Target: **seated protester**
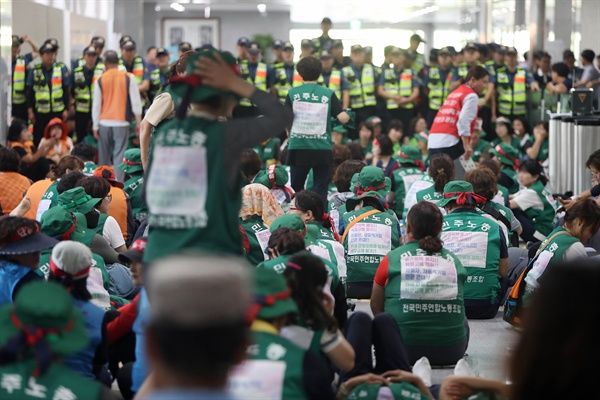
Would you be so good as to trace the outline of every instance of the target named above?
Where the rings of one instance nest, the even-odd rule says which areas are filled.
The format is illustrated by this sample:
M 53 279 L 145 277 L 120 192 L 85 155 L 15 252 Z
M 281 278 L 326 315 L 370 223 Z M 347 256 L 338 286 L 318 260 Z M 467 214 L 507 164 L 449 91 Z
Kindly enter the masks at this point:
M 35 182 L 27 191 L 26 195 L 31 201 L 31 208 L 25 215 L 26 218 L 33 219 L 40 221 L 43 214 L 48 209 L 57 205 L 58 201 L 58 197 L 57 184 L 64 175 L 73 171 L 82 171 L 84 168 L 84 163 L 79 158 L 72 156 L 68 156 L 61 159 L 57 165 L 52 166 L 51 170 L 52 178 Z
M 338 167 L 345 161 L 351 159 L 352 155 L 350 151 L 347 146 L 342 145 L 338 145 L 334 143 L 332 146 L 332 159 L 331 174 L 327 190 L 327 202 L 337 193 L 337 189 L 333 181 L 333 177 Z M 313 191 L 314 182 L 312 169 L 307 179 L 306 184 L 306 189 Z
M 493 171 L 486 167 L 481 167 L 474 170 L 468 171 L 465 176 L 465 181 L 472 185 L 474 193 L 486 199 L 486 202 L 478 205 L 479 210 L 486 216 L 490 217 L 499 224 L 506 236 L 509 247 L 518 247 L 519 236 L 523 229 L 520 222 L 509 208 L 494 202 L 493 199 L 497 191 L 497 179 Z
M 500 226 L 495 222 L 477 212 L 476 205 L 485 203 L 486 199 L 474 193 L 472 185 L 464 181 L 453 181 L 444 186 L 444 198 L 438 205 L 446 208 L 447 214 L 444 218 L 443 231 L 441 237 L 445 248 L 455 254 L 466 269 L 468 274 L 464 289 L 464 300 L 466 315 L 468 319 L 490 319 L 495 317 L 507 288 L 508 258 L 507 244 Z
M 373 145 L 372 149 L 373 155 L 370 165 L 383 169 L 385 175 L 391 179 L 393 178 L 393 174 L 400 166 L 397 160 L 392 157 L 393 153 L 393 144 L 387 135 L 378 135 L 373 141 Z
M 549 125 L 547 121 L 538 121 L 534 127 L 533 132 L 533 137 L 525 144 L 523 148 L 526 152 L 527 158 L 537 161 L 544 164 L 548 159 L 549 153 L 549 142 L 548 138 L 549 132 Z
M 242 203 L 239 215 L 240 219 L 240 228 L 243 232 L 245 256 L 251 265 L 255 266 L 268 259 L 266 252 L 270 235 L 269 227 L 275 219 L 283 214 L 281 207 L 269 190 L 265 186 L 258 184 L 250 184 L 243 187 L 242 192 Z
M 428 146 L 428 142 L 429 134 L 423 131 L 422 132 L 414 134 L 413 138 L 416 142 L 416 146 L 421 152 L 421 159 L 426 168 L 429 164 L 431 156 L 429 152 Z
M 518 139 L 520 144 L 519 148 L 520 154 L 522 158 L 526 156 L 526 147 L 529 142 L 532 138 L 532 132 L 530 124 L 525 116 L 515 116 L 512 122 L 512 130 L 514 134 L 514 137 Z
M 30 179 L 19 173 L 19 166 L 20 162 L 18 153 L 13 149 L 4 147 L 0 147 L 0 203 L 3 215 L 8 215 L 22 202 L 25 193 L 31 185 Z
M 72 213 L 62 207 L 54 207 L 43 214 L 41 225 L 41 232 L 60 241 L 74 241 L 89 247 L 92 252 L 93 261 L 88 274 L 87 289 L 90 293 L 92 303 L 105 310 L 111 310 L 110 297 L 108 291 L 110 284 L 110 279 L 106 269 L 104 259 L 94 251 L 107 252 L 107 248 L 114 253 L 114 262 L 118 262 L 118 255 L 108 244 L 105 239 L 87 228 L 85 216 L 78 213 Z M 46 249 L 41 252 L 37 274 L 48 280 L 51 270 L 51 259 L 52 249 Z
M 266 186 L 272 193 L 282 208 L 285 213 L 289 210 L 292 197 L 294 193 L 293 189 L 289 185 L 289 174 L 285 167 L 281 165 L 271 165 L 265 170 L 260 171 L 251 182 Z
M 368 126 L 366 122 L 360 122 L 357 127 L 358 134 L 358 138 L 354 143 L 358 143 L 363 151 L 363 159 L 368 163 L 370 163 L 373 156 L 372 151 L 372 143 L 375 137 L 373 129 Z
M 50 140 L 42 138 L 40 144 L 36 149 L 31 138 L 31 134 L 25 121 L 15 118 L 9 127 L 7 140 L 10 148 L 12 148 L 18 153 L 20 160 L 20 172 L 34 182 L 45 179 L 50 171 L 50 165 L 46 156 L 52 145 Z
M 417 135 L 418 137 L 422 132 L 427 138 L 429 133 L 429 129 L 427 129 L 427 124 L 426 119 L 420 116 L 415 116 L 417 117 L 412 118 L 409 125 L 409 136 L 407 136 L 408 141 L 408 145 L 415 147 L 417 147 L 418 143 Z
M 482 120 L 478 119 L 474 130 L 471 135 L 471 145 L 473 150 L 473 154 L 471 157 L 474 163 L 478 164 L 483 156 L 487 156 L 490 146 L 490 142 L 483 139 L 487 136 L 486 132 L 482 130 Z
M 569 66 L 563 62 L 559 62 L 552 65 L 552 81 L 546 84 L 546 90 L 552 95 L 565 94 L 569 92 L 573 85 L 572 79 L 569 79 L 570 71 Z
M 257 269 L 254 275 L 254 301 L 251 309 L 252 317 L 251 334 L 251 351 L 247 353 L 248 359 L 241 364 L 239 368 L 234 369 L 230 375 L 229 387 L 233 395 L 240 398 L 273 399 L 335 399 L 331 386 L 331 377 L 326 362 L 318 355 L 301 348 L 279 333 L 286 326 L 290 317 L 298 313 L 298 308 L 284 278 L 272 271 Z
M 124 252 L 127 248 L 118 225 L 115 219 L 106 213 L 110 207 L 109 186 L 105 179 L 94 177 L 85 177 L 79 182 L 80 186 L 62 193 L 58 197 L 58 201 L 59 205 L 72 212 L 77 212 L 85 215 L 87 222 L 88 229 L 92 230 L 96 233 L 101 235 L 109 242 L 110 246 L 118 252 Z
M 0 220 L 0 240 L 3 244 L 0 248 L 0 280 L 2 284 L 0 288 L 0 306 L 14 302 L 17 293 L 30 282 L 41 279 L 35 272 L 38 267 L 38 263 L 41 250 L 53 247 L 58 241 L 40 232 L 38 222 L 24 218 L 7 216 Z
M 372 167 L 365 167 L 352 178 L 353 191 L 357 196 L 348 200 L 346 204 L 347 212 L 343 216 L 342 228 L 343 234 L 341 241 L 345 248 L 347 272 L 347 295 L 351 298 L 370 298 L 372 283 L 377 267 L 386 254 L 400 245 L 399 223 L 394 213 L 387 209 L 385 199 L 391 189 L 391 180 L 384 176 L 382 169 Z
M 241 152 L 240 158 L 240 167 L 243 177 L 245 181 L 244 184 L 254 183 L 253 182 L 254 179 L 261 170 L 261 161 L 259 156 L 254 149 L 246 149 Z
M 432 365 L 446 365 L 455 364 L 463 357 L 468 345 L 468 325 L 466 321 L 463 299 L 467 272 L 456 255 L 444 248 L 439 236 L 442 230 L 443 218 L 437 207 L 427 202 L 419 202 L 409 212 L 406 228 L 408 242 L 388 254 L 381 262 L 376 272 L 371 299 L 371 308 L 375 316 L 385 311 L 394 318 L 402 334 L 402 340 L 412 364 L 422 357 L 427 357 Z
M 428 175 L 435 184 L 416 193 L 416 201 L 419 202 L 424 200 L 436 204 L 443 199 L 443 189 L 446 184 L 454 179 L 455 175 L 455 169 L 453 160 L 446 153 L 440 153 L 432 155 L 431 163 L 428 171 Z M 446 211 L 441 208 L 439 208 L 444 216 Z
M 178 110 L 178 118 L 169 120 L 156 131 L 146 179 L 146 200 L 150 211 L 149 220 L 148 248 L 144 255 L 146 263 L 161 257 L 187 250 L 201 250 L 242 255 L 241 236 L 239 229 L 238 213 L 241 205 L 241 186 L 239 158 L 242 151 L 276 135 L 292 123 L 293 113 L 282 105 L 273 97 L 242 80 L 234 69 L 235 59 L 230 53 L 206 50 L 189 57 L 187 61 L 187 75 L 173 80 L 166 90 L 182 100 Z M 221 121 L 216 117 L 230 114 L 235 98 L 248 98 L 256 107 L 262 118 L 243 118 Z M 176 138 L 168 134 L 174 130 L 182 133 Z M 188 113 L 190 103 L 192 108 Z
M 519 160 L 518 151 L 513 147 L 504 143 L 495 146 L 494 148 L 490 149 L 490 154 L 492 155 L 492 159 L 501 169 L 500 177 L 498 181 L 500 184 L 508 189 L 509 194 L 516 194 L 519 190 L 519 183 L 517 173 L 519 165 Z
M 543 241 L 553 229 L 556 210 L 556 202 L 551 193 L 545 189 L 548 180 L 544 173 L 543 168 L 536 160 L 526 160 L 519 168 L 519 181 L 524 188 L 515 194 L 510 196 L 510 206 L 516 217 L 521 223 L 523 230 L 521 234 L 522 239 L 528 242 L 532 242 Z
M 329 278 L 324 264 L 320 258 L 307 252 L 300 252 L 290 258 L 283 274 L 291 290 L 291 295 L 298 307 L 298 319 L 294 325 L 284 327 L 281 331 L 281 336 L 285 337 L 304 349 L 325 356 L 338 369 L 349 372 L 354 366 L 354 351 L 339 329 L 333 314 L 336 302 L 330 291 Z
M 141 161 L 141 153 L 139 148 L 134 148 L 126 150 L 123 162 L 118 168 L 122 170 L 129 176 L 129 179 L 125 181 L 123 190 L 131 206 L 131 212 L 133 219 L 139 223 L 148 217 L 148 209 L 142 194 L 142 187 L 144 180 L 144 173 Z M 113 207 L 117 204 L 114 202 Z
M 284 272 L 287 262 L 292 255 L 301 251 L 306 250 L 306 246 L 304 240 L 304 235 L 306 232 L 306 228 L 301 219 L 297 216 L 293 216 L 286 214 L 277 219 L 274 227 L 273 223 L 270 228 L 271 232 L 267 246 L 267 254 L 269 259 L 257 265 L 257 268 L 262 268 L 271 269 L 280 274 Z M 279 228 L 279 224 L 284 225 Z
M 110 166 L 101 166 L 95 170 L 93 176 L 105 179 L 110 184 L 111 206 L 107 214 L 113 217 L 118 223 L 125 241 L 129 243 L 133 236 L 138 225 L 134 220 L 133 215 L 130 196 L 124 191 L 124 184 L 116 179 L 114 169 Z
M 15 299 L 14 305 L 7 305 L 0 309 L 0 353 L 2 357 L 0 364 L 0 376 L 12 378 L 13 385 L 1 385 L 0 390 L 0 397 L 4 399 L 48 398 L 63 399 L 90 399 L 98 400 L 115 399 L 110 389 L 91 379 L 86 378 L 64 365 L 61 359 L 85 350 L 89 340 L 81 313 L 77 308 L 71 296 L 62 286 L 56 283 L 35 282 L 24 288 Z
M 507 207 L 509 206 L 509 190 L 498 182 L 497 187 L 498 190 L 495 195 L 492 201 L 498 204 L 503 205 Z M 493 158 L 488 158 L 483 160 L 479 163 L 479 167 L 487 168 L 491 170 L 496 178 L 496 181 L 498 181 L 502 175 L 501 165 L 498 164 Z
M 371 116 L 365 120 L 367 127 L 373 131 L 373 139 L 381 134 L 382 134 L 382 120 L 380 117 L 376 116 Z
M 68 126 L 59 118 L 52 118 L 44 130 L 44 138 L 48 140 L 52 146 L 45 156 L 56 163 L 57 163 L 65 156 L 69 155 L 74 145 L 68 134 Z
M 107 338 L 106 327 L 107 321 L 105 311 L 91 302 L 92 297 L 87 288 L 87 280 L 93 261 L 92 253 L 88 247 L 81 243 L 70 241 L 62 241 L 54 247 L 50 259 L 50 272 L 48 280 L 57 282 L 64 286 L 71 294 L 76 307 L 81 311 L 88 336 L 90 340 L 86 348 L 64 359 L 64 364 L 86 377 L 103 381 L 109 387 L 111 380 L 106 371 L 102 374 L 103 366 L 107 361 Z
M 407 145 L 403 145 L 400 151 L 395 158 L 400 163 L 400 168 L 396 169 L 393 174 L 394 190 L 394 210 L 399 219 L 403 219 L 405 208 L 405 199 L 406 195 L 413 183 L 420 179 L 424 176 L 425 167 L 422 161 L 420 152 L 417 148 Z
M 404 127 L 402 121 L 396 119 L 392 119 L 388 124 L 388 130 L 387 135 L 391 140 L 393 144 L 393 154 L 397 154 L 400 150 L 403 144 L 403 137 L 404 137 L 403 133 Z
M 348 130 L 341 125 L 338 125 L 332 128 L 332 140 L 333 144 L 342 145 L 346 145 L 351 140 L 347 137 L 348 131 Z
M 343 383 L 338 394 L 338 398 L 373 400 L 382 399 L 398 399 L 425 400 L 434 398 L 429 389 L 422 378 L 415 374 L 400 370 L 391 370 L 385 372 L 380 376 L 369 373 L 354 377 Z
M 355 194 L 350 190 L 351 180 L 354 174 L 359 173 L 361 169 L 365 166 L 364 162 L 357 160 L 347 160 L 340 164 L 340 165 L 336 170 L 332 180 L 338 191 L 331 198 L 328 204 L 328 208 L 327 212 L 330 216 L 337 231 L 339 231 L 340 223 L 340 216 L 346 213 L 346 201 Z
M 365 162 L 365 154 L 363 149 L 359 143 L 355 142 L 350 142 L 346 144 L 346 147 L 350 150 L 351 154 L 351 159 Z
M 516 150 L 518 154 L 517 158 L 520 159 L 521 157 L 521 143 L 519 138 L 514 136 L 514 131 L 512 126 L 512 122 L 507 118 L 503 117 L 498 117 L 494 123 L 495 125 L 495 130 L 497 138 L 491 141 L 490 145 L 495 148 L 498 145 L 502 143 L 512 146 Z
M 277 164 L 278 159 L 281 145 L 281 141 L 278 137 L 270 138 L 254 147 L 253 149 L 258 155 L 261 161 L 262 168 L 265 168 L 271 165 Z
M 563 200 L 559 198 L 558 201 L 567 209 L 577 201 L 583 199 L 594 197 L 598 198 L 600 195 L 600 183 L 596 183 L 592 188 L 584 191 L 578 195 L 569 200 Z M 593 152 L 588 158 L 586 162 L 586 167 L 589 169 L 592 176 L 592 182 L 600 182 L 600 149 Z M 596 199 L 597 203 L 600 200 Z
M 74 146 L 71 152 L 71 155 L 78 157 L 84 162 L 84 169 L 82 172 L 87 176 L 92 176 L 94 172 L 98 167 L 98 166 L 94 161 L 97 155 L 97 151 L 95 147 L 91 145 L 84 142 L 80 142 Z

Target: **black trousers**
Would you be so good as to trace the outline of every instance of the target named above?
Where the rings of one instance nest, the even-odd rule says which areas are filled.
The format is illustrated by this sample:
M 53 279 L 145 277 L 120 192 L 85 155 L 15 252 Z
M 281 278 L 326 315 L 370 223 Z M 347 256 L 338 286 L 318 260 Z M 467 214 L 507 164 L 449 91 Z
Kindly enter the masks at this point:
M 91 133 L 91 125 L 90 123 L 92 118 L 91 113 L 75 112 L 75 121 L 77 138 L 77 142 L 80 143 L 84 140 L 85 137 Z
M 412 119 L 416 115 L 414 109 L 397 108 L 398 109 L 387 110 L 390 116 L 390 120 L 397 119 L 395 120 L 400 120 L 403 124 L 404 131 L 404 135 L 411 137 L 414 132 L 409 132 L 410 123 Z
M 501 288 L 497 296 L 492 303 L 489 299 L 465 299 L 464 302 L 466 317 L 469 319 L 492 319 L 497 315 L 499 307 L 503 302 L 504 298 L 509 286 L 509 278 L 500 279 Z
M 439 110 L 428 109 L 426 120 L 427 122 L 428 129 L 430 129 L 437 114 L 437 113 Z
M 62 118 L 62 112 L 56 113 L 51 112 L 46 114 L 42 113 L 37 113 L 36 111 L 35 115 L 34 132 L 33 130 L 34 141 L 34 145 L 37 147 L 44 135 L 44 131 L 51 119 L 56 118 Z
M 377 115 L 377 106 L 367 106 L 361 108 L 351 109 L 356 113 L 355 122 L 356 128 L 362 122 L 373 116 Z M 348 134 L 350 139 L 355 140 L 358 138 L 358 129 L 350 129 Z
M 14 118 L 18 118 L 22 120 L 26 123 L 27 123 L 28 119 L 28 110 L 27 103 L 22 103 L 24 104 L 12 104 L 12 115 Z
M 327 205 L 327 192 L 331 174 L 332 164 L 324 164 L 326 165 L 308 166 L 290 166 L 291 185 L 295 192 L 304 190 L 305 183 L 311 169 L 313 170 L 313 186 L 312 190 L 320 196 L 326 208 Z

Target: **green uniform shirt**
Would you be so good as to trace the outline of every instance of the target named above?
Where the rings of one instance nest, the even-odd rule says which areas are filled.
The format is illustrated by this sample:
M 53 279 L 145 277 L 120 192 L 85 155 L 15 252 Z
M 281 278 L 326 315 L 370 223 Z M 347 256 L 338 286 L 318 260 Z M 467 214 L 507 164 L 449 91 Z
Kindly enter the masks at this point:
M 142 196 L 142 191 L 144 179 L 142 171 L 140 174 L 131 176 L 131 178 L 124 183 L 124 187 L 123 189 L 129 196 L 131 202 L 132 212 L 133 216 L 135 220 L 140 221 L 147 217 L 148 213 L 148 208 Z
M 530 189 L 535 191 L 538 195 L 543 204 L 543 210 L 536 209 L 531 207 L 524 211 L 524 212 L 529 218 L 533 220 L 535 229 L 547 237 L 554 228 L 554 220 L 556 212 L 556 202 L 550 192 L 545 187 L 539 179 Z
M 430 254 L 419 248 L 418 241 L 412 241 L 388 253 L 388 281 L 385 287 L 385 310 L 394 317 L 402 333 L 403 340 L 407 345 L 444 346 L 459 343 L 466 339 L 466 329 L 464 325 L 465 315 L 463 300 L 463 286 L 467 276 L 467 272 L 456 255 L 445 249 L 438 253 Z
M 421 191 L 428 188 L 434 186 L 434 182 L 432 178 L 427 174 L 423 174 L 420 178 L 413 183 L 407 190 L 404 201 L 403 219 L 406 219 L 409 211 L 417 202 L 417 194 Z
M 474 162 L 479 162 L 482 154 L 483 152 L 487 151 L 490 145 L 490 142 L 486 141 L 487 140 L 480 139 L 478 146 L 473 149 L 473 154 L 471 158 L 472 158 Z
M 427 201 L 436 204 L 441 200 L 443 199 L 443 193 L 440 193 L 436 191 L 434 186 L 430 186 L 429 188 L 422 190 L 417 193 L 417 202 L 424 201 L 422 200 Z
M 518 173 L 510 166 L 504 166 L 501 172 L 510 177 L 513 183 L 511 187 L 507 187 L 509 194 L 514 194 L 518 192 L 520 187 L 518 180 Z
M 264 251 L 267 247 L 271 233 L 263 221 L 261 216 L 256 215 L 239 223 L 246 234 L 249 244 L 249 251 L 246 255 L 247 260 L 254 266 L 255 266 L 265 261 L 265 255 Z
M 431 398 L 421 393 L 418 388 L 407 382 L 402 382 L 398 383 L 394 382 L 387 385 L 393 396 L 393 400 L 426 400 Z M 379 393 L 383 385 L 377 384 L 362 383 L 355 387 L 345 399 L 352 400 L 378 400 L 384 397 L 379 397 Z
M 286 270 L 288 260 L 292 257 L 292 254 L 282 255 L 277 257 L 273 259 L 267 260 L 258 264 L 256 267 L 259 268 L 265 268 L 273 270 L 279 274 L 281 274 Z
M 414 182 L 418 181 L 424 174 L 419 168 L 413 167 L 403 167 L 395 170 L 393 173 L 393 177 L 395 184 L 395 203 L 393 208 L 397 216 L 401 218 L 403 214 L 406 194 Z
M 306 149 L 315 150 L 331 150 L 332 146 L 331 131 L 331 99 L 334 91 L 316 84 L 304 84 L 301 86 L 290 89 L 288 96 L 292 104 L 292 108 L 294 113 L 294 121 L 290 131 L 290 138 L 288 144 L 288 150 Z

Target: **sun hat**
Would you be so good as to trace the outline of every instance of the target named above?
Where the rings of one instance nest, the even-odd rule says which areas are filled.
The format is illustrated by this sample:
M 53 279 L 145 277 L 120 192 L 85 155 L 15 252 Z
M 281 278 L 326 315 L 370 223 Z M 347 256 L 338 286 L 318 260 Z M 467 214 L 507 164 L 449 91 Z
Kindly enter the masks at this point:
M 128 250 L 118 254 L 119 261 L 124 263 L 129 264 L 133 262 L 140 262 L 143 260 L 143 256 L 146 248 L 147 242 L 147 238 L 143 237 L 134 241 Z
M 20 333 L 25 333 L 27 340 L 27 346 L 37 351 L 40 345 L 45 343 L 53 355 L 67 356 L 81 350 L 87 346 L 89 340 L 81 313 L 76 307 L 72 297 L 62 285 L 54 282 L 44 282 L 37 281 L 25 285 L 18 293 L 13 304 L 4 306 L 0 311 L 0 345 L 4 346 Z M 47 354 L 35 354 L 43 358 Z
M 3 242 L 0 242 L 0 255 L 20 255 L 34 253 L 50 248 L 57 244 L 58 241 L 40 232 L 38 224 L 34 227 L 31 226 L 31 221 L 26 221 L 24 220 L 22 225 L 16 228 L 10 237 Z M 10 218 L 18 218 L 16 217 L 7 217 L 3 220 Z
M 118 188 L 123 189 L 124 185 L 123 183 L 118 181 L 115 175 L 113 167 L 104 165 L 99 167 L 94 171 L 93 176 L 106 179 L 111 185 Z M 106 178 L 105 176 L 104 171 L 108 171 L 110 175 Z M 141 154 L 140 156 L 140 162 L 141 160 Z
M 304 222 L 300 216 L 296 214 L 283 214 L 283 215 L 275 219 L 269 228 L 272 233 L 279 228 L 289 228 L 300 234 L 303 238 L 306 233 L 307 228 Z
M 507 126 L 509 131 L 509 134 L 512 134 L 512 124 L 511 120 L 505 117 L 499 117 L 492 123 L 497 124 L 503 124 Z
M 53 249 L 50 259 L 50 269 L 53 274 L 58 277 L 64 277 L 69 276 L 74 280 L 85 279 L 89 275 L 89 271 L 94 263 L 92 252 L 87 246 L 81 243 L 69 240 L 58 243 Z
M 289 177 L 288 173 L 284 166 L 280 165 L 271 165 L 268 169 L 259 171 L 253 181 L 255 183 L 263 185 L 270 189 L 274 187 L 285 187 L 288 181 Z
M 89 246 L 96 234 L 94 231 L 87 228 L 87 221 L 84 215 L 80 213 L 75 213 L 70 211 L 63 207 L 51 207 L 42 215 L 41 222 L 41 232 L 51 237 L 63 240 L 70 240 L 82 243 Z
M 141 159 L 141 150 L 138 148 L 127 149 L 124 155 L 123 162 L 117 167 L 121 170 L 129 174 L 136 172 L 143 171 Z
M 351 189 L 356 196 L 351 198 L 346 201 L 347 210 L 353 210 L 360 201 L 368 197 L 371 198 L 375 198 L 381 202 L 385 202 L 385 198 L 389 193 L 391 189 L 391 179 L 385 176 L 384 171 L 380 168 L 373 166 L 366 166 L 359 173 L 355 173 L 351 180 Z
M 507 165 L 513 167 L 514 169 L 518 169 L 519 163 L 518 153 L 516 149 L 510 145 L 505 143 L 500 143 L 493 148 L 488 151 L 498 158 L 503 165 Z
M 60 125 L 62 129 L 63 134 L 62 132 L 61 138 L 66 138 L 68 135 L 68 129 L 67 125 L 63 122 L 61 118 L 52 118 L 49 122 L 44 129 L 44 138 L 49 138 L 50 136 L 50 131 L 53 126 Z
M 472 184 L 465 181 L 451 181 L 444 186 L 443 199 L 438 202 L 438 206 L 443 207 L 452 201 L 456 201 L 458 205 L 472 204 L 482 204 L 486 202 L 485 198 L 474 193 Z
M 298 308 L 295 302 L 291 296 L 291 292 L 284 277 L 273 270 L 264 268 L 254 269 L 254 291 L 253 302 L 250 313 L 252 317 L 269 320 L 290 314 L 298 312 Z
M 98 198 L 93 198 L 84 191 L 83 187 L 78 187 L 71 189 L 64 192 L 58 196 L 58 204 L 66 209 L 71 211 L 78 212 L 85 215 L 91 211 L 99 202 L 103 200 Z
M 380 117 L 376 116 L 371 116 L 365 120 L 365 124 L 371 129 L 378 125 L 382 125 L 382 121 Z
M 424 165 L 421 159 L 422 155 L 421 151 L 416 147 L 408 145 L 403 145 L 397 155 L 397 159 L 399 163 L 404 164 L 410 164 L 414 165 L 418 167 L 422 170 L 424 170 Z M 416 136 L 420 136 L 417 133 Z

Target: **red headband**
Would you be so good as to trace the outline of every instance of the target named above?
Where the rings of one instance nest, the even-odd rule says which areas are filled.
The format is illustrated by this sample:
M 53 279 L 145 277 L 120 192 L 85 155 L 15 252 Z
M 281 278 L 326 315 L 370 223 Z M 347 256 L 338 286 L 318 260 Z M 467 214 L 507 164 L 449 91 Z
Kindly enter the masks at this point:
M 332 229 L 330 229 L 333 235 L 335 240 L 339 242 L 340 238 L 333 220 L 329 214 L 328 213 L 324 213 L 322 219 L 323 222 L 328 221 L 329 221 L 331 228 Z
M 443 196 L 445 198 L 451 198 L 457 196 L 459 197 L 456 200 L 457 205 L 463 205 L 467 203 L 467 201 L 470 205 L 473 201 L 477 204 L 484 204 L 488 200 L 484 197 L 476 194 L 472 192 L 450 192 L 448 193 L 444 193 Z
M 141 164 L 139 163 L 130 161 L 125 158 L 123 160 L 123 164 L 129 166 L 136 166 Z
M 60 235 L 63 241 L 64 240 L 70 240 L 70 238 L 72 234 L 75 230 L 76 228 L 76 223 L 77 221 L 74 216 L 74 220 L 71 226 L 68 230 L 68 231 Z
M 414 162 L 417 167 L 422 171 L 423 171 L 426 169 L 424 163 L 420 160 L 414 160 L 405 154 L 400 151 L 398 154 L 399 157 L 409 160 Z
M 372 186 L 364 187 L 360 184 L 359 177 L 357 177 L 355 185 L 356 194 L 359 195 L 364 194 L 362 193 L 373 191 L 377 191 L 385 188 L 386 184 L 385 181 L 380 185 L 376 187 Z
M 57 277 L 63 277 L 70 276 L 74 279 L 75 279 L 87 276 L 91 267 L 91 265 L 88 266 L 82 270 L 74 274 L 71 274 L 64 271 L 60 269 L 59 268 L 55 263 L 52 256 L 51 255 L 49 265 L 50 263 L 50 269 L 53 274 Z
M 264 295 L 256 294 L 254 297 L 254 301 L 249 310 L 248 311 L 247 319 L 249 323 L 253 322 L 263 306 L 270 306 L 274 305 L 277 300 L 283 300 L 287 299 L 291 296 L 291 292 L 288 288 L 286 291 L 271 295 Z
M 35 228 L 30 227 L 23 224 L 15 230 L 11 236 L 7 240 L 0 242 L 0 245 L 4 245 L 12 243 L 33 235 L 39 232 L 39 228 L 36 224 Z
M 514 170 L 518 170 L 519 166 L 519 162 L 518 158 L 514 158 L 506 154 L 500 145 L 498 145 L 495 147 L 495 151 L 506 158 L 510 160 L 514 163 L 513 168 Z

